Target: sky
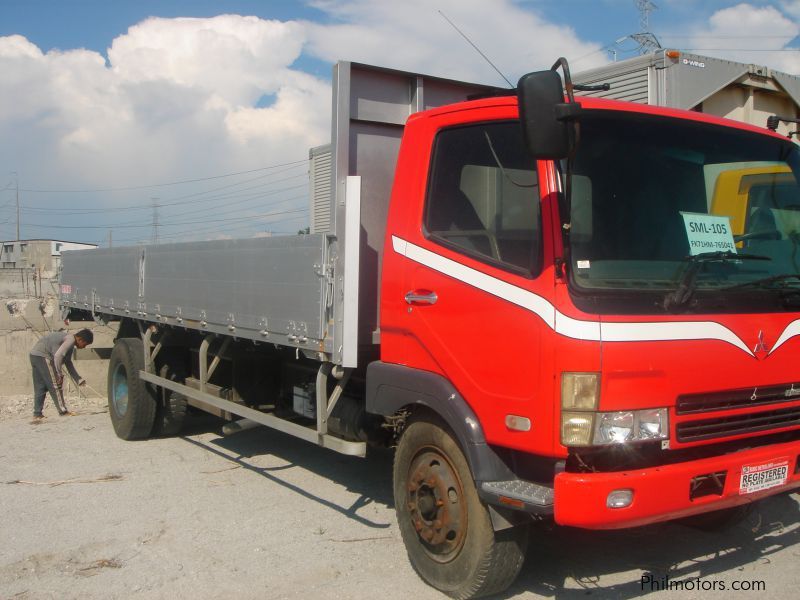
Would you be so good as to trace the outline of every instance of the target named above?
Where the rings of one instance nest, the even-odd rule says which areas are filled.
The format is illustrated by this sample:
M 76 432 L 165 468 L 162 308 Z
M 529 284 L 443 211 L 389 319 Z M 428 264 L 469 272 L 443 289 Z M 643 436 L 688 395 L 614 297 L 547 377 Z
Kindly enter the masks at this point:
M 503 87 L 504 81 L 442 16 L 446 15 L 513 83 L 526 72 L 549 67 L 559 55 L 569 58 L 573 73 L 637 55 L 637 45 L 628 36 L 643 30 L 635 0 L 114 0 L 0 0 L 0 239 L 22 239 L 44 238 L 117 245 L 294 233 L 308 225 L 307 149 L 330 142 L 331 70 L 336 60 L 348 60 Z M 649 12 L 648 25 L 664 47 L 757 64 L 800 76 L 800 0 L 652 0 L 657 7 Z

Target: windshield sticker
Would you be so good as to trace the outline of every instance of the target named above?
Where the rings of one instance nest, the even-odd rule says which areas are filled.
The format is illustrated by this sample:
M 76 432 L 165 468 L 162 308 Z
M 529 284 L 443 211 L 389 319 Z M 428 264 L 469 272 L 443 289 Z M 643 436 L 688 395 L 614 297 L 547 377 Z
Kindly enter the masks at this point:
M 589 260 L 578 260 L 577 263 L 577 268 L 580 269 L 590 269 L 591 265 Z
M 737 252 L 730 224 L 730 217 L 696 213 L 680 212 L 683 217 L 691 254 L 692 256 L 710 252 Z

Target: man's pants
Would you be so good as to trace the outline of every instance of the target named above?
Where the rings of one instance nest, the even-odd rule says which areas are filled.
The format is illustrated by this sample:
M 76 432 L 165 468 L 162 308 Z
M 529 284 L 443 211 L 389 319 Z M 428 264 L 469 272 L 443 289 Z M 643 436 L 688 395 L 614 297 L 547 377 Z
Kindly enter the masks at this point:
M 30 360 L 32 368 L 32 372 L 34 392 L 34 416 L 40 416 L 42 413 L 46 393 L 49 393 L 60 415 L 67 412 L 62 389 L 55 384 L 57 378 L 54 366 L 52 362 L 41 356 L 30 355 Z

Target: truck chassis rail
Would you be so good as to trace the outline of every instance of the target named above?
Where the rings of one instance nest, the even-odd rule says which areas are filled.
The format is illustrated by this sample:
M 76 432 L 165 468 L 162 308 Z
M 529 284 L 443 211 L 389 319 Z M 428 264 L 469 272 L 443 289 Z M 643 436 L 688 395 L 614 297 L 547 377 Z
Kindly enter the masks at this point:
M 139 377 L 144 381 L 165 388 L 185 396 L 216 407 L 223 410 L 285 433 L 346 455 L 363 457 L 366 453 L 366 443 L 347 441 L 328 434 L 324 434 L 310 428 L 218 397 L 213 395 L 144 371 L 139 371 Z

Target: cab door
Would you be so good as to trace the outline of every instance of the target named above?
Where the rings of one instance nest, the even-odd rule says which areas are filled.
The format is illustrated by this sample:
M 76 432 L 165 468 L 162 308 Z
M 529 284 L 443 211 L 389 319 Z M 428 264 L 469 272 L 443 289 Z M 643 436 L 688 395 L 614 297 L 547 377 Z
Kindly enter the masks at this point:
M 518 120 L 440 126 L 434 138 L 426 195 L 417 219 L 404 238 L 393 238 L 394 251 L 406 258 L 405 324 L 409 366 L 443 374 L 456 387 L 480 419 L 488 441 L 530 450 L 532 436 L 542 441 L 551 439 L 553 379 L 543 374 L 551 369 L 549 356 L 543 361 L 542 341 L 554 316 L 552 300 L 554 281 L 552 268 L 543 268 L 552 259 L 543 242 L 540 175 L 525 149 Z M 531 431 L 519 431 L 508 427 L 507 416 L 525 417 L 531 420 Z

